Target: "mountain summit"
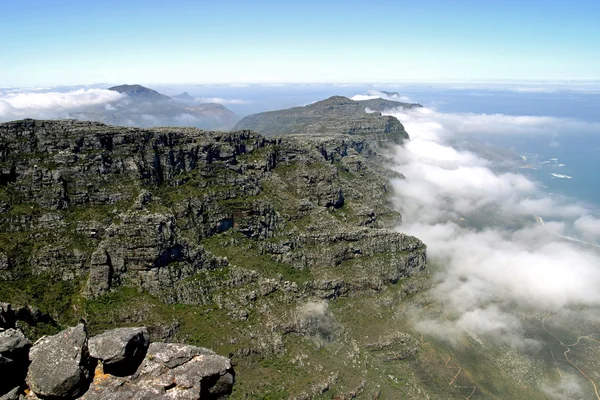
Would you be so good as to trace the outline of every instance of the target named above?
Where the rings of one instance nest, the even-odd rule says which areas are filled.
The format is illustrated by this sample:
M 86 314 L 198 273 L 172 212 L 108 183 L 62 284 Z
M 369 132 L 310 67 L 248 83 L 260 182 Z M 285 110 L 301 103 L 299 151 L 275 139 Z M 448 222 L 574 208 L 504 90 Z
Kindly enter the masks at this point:
M 166 101 L 171 99 L 170 97 L 162 94 L 156 91 L 137 84 L 132 85 L 122 85 L 110 87 L 109 90 L 115 91 L 128 96 L 131 98 L 142 101 Z
M 405 108 L 419 107 L 420 105 L 380 99 L 357 101 L 341 96 L 333 96 L 327 99 L 304 106 L 282 110 L 266 112 L 250 115 L 238 122 L 234 129 L 239 130 L 247 129 L 256 131 L 267 136 L 272 136 L 294 134 L 335 134 L 366 135 L 378 140 L 389 140 L 393 142 L 399 142 L 408 139 L 408 135 L 399 120 L 391 116 L 382 116 L 381 111 L 398 107 Z

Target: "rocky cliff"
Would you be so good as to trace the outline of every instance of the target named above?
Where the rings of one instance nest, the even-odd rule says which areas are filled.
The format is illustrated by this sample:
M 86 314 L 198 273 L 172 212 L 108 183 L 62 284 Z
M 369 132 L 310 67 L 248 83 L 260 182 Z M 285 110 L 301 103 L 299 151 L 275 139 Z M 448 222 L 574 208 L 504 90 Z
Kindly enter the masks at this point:
M 426 267 L 425 245 L 417 239 L 391 230 L 401 217 L 388 203 L 390 172 L 373 148 L 373 133 L 406 137 L 400 122 L 366 113 L 364 125 L 344 134 L 312 135 L 271 138 L 246 130 L 228 133 L 203 131 L 192 128 L 125 128 L 72 120 L 52 121 L 22 120 L 0 125 L 0 300 L 37 307 L 46 320 L 22 320 L 23 331 L 33 336 L 56 332 L 57 328 L 84 319 L 93 333 L 117 326 L 146 325 L 153 340 L 178 340 L 217 349 L 239 364 L 239 382 L 233 394 L 239 398 L 282 391 L 296 398 L 308 398 L 338 386 L 344 393 L 374 391 L 375 382 L 358 382 L 370 350 L 358 346 L 347 361 L 355 364 L 350 370 L 332 359 L 334 352 L 357 346 L 342 315 L 355 312 L 358 303 L 342 299 L 379 299 L 372 306 L 378 308 L 418 291 L 421 271 Z M 366 342 L 384 340 L 399 354 L 412 354 L 413 340 L 383 328 Z M 306 377 L 287 376 L 291 364 L 296 372 L 306 370 Z M 326 353 L 312 353 L 312 343 L 327 348 Z M 372 118 L 378 119 L 375 128 L 370 128 Z

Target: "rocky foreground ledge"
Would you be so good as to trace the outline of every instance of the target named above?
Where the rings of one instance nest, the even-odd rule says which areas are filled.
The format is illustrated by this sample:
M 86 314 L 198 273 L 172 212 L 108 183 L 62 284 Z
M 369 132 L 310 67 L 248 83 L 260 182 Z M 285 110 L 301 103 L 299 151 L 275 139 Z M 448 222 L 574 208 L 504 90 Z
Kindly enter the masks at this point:
M 205 348 L 173 343 L 150 343 L 148 331 L 145 327 L 117 328 L 89 338 L 84 323 L 67 329 L 52 336 L 44 336 L 32 344 L 18 327 L 14 310 L 9 303 L 1 303 L 0 311 L 0 400 L 51 398 L 56 399 L 78 398 L 91 400 L 128 399 L 225 399 L 231 393 L 235 376 L 230 360 Z

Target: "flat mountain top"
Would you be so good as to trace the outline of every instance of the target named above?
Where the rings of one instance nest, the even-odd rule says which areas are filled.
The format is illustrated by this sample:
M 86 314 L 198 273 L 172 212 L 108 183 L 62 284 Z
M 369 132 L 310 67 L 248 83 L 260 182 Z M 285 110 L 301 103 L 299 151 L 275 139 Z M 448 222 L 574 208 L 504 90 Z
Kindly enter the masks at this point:
M 343 96 L 335 96 L 304 106 L 249 115 L 241 120 L 234 129 L 245 129 L 254 130 L 266 136 L 271 136 L 297 134 L 336 134 L 367 135 L 373 137 L 400 142 L 409 137 L 401 123 L 394 117 L 381 115 L 382 110 L 400 107 L 419 107 L 420 105 L 380 99 L 361 101 L 355 101 Z M 375 112 L 366 113 L 366 109 Z

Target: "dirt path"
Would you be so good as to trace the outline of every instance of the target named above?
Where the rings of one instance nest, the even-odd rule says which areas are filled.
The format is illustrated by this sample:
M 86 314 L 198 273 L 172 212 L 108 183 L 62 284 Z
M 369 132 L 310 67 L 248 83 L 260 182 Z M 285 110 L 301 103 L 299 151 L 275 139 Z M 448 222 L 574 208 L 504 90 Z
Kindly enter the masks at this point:
M 576 342 L 570 345 L 566 344 L 558 337 L 553 333 L 546 328 L 545 323 L 546 319 L 551 315 L 547 314 L 542 320 L 542 325 L 543 329 L 556 339 L 559 343 L 567 349 L 564 353 L 563 353 L 567 362 L 568 362 L 592 384 L 597 400 L 600 400 L 600 395 L 598 391 L 598 388 L 594 380 L 581 369 L 568 357 L 568 353 L 571 351 L 571 347 L 577 346 L 580 343 L 581 339 L 588 339 L 600 343 L 600 342 L 590 337 L 594 335 L 598 335 L 598 333 L 594 333 L 578 337 Z M 554 359 L 554 355 L 552 354 L 552 355 Z M 560 375 L 560 369 L 559 372 Z M 562 374 L 561 377 L 562 380 Z
M 449 383 L 449 385 L 453 387 L 453 388 L 462 389 L 468 389 L 472 387 L 459 386 L 453 384 L 457 378 L 462 371 L 462 367 L 456 366 L 457 367 L 452 367 L 448 365 L 452 357 L 448 357 L 445 364 L 446 368 L 453 369 L 458 369 L 458 371 L 457 372 Z M 476 392 L 477 386 L 473 386 L 472 389 L 471 393 L 465 398 L 465 400 L 469 400 L 473 395 Z

